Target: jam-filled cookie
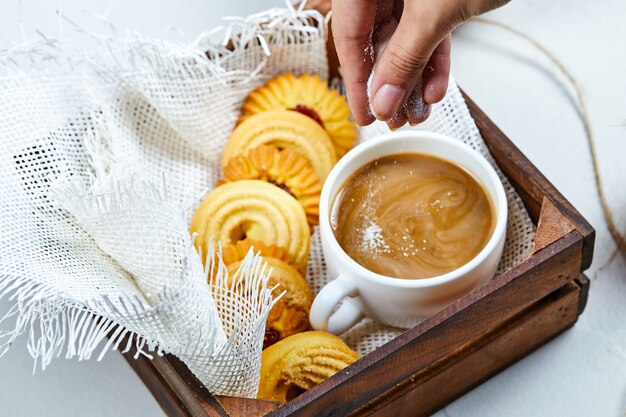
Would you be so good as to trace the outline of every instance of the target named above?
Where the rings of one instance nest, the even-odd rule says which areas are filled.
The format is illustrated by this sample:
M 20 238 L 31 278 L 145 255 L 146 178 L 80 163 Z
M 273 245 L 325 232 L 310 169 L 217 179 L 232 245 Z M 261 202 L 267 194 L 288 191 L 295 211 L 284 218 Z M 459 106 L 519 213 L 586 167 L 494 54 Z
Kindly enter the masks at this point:
M 331 141 L 325 130 L 312 119 L 297 112 L 285 110 L 275 110 L 257 114 L 248 118 L 234 129 L 226 145 L 222 159 L 222 166 L 226 167 L 231 159 L 241 154 L 247 155 L 250 150 L 261 145 L 273 145 L 280 149 L 292 149 L 306 159 L 312 166 L 320 181 L 323 181 L 336 161 L 336 155 Z
M 225 181 L 232 182 L 247 179 L 260 179 L 274 184 L 288 192 L 296 198 L 304 208 L 308 221 L 311 226 L 319 224 L 319 200 L 322 186 L 318 177 L 308 161 L 298 153 L 291 149 L 280 150 L 272 145 L 262 145 L 248 151 L 247 155 L 240 155 L 232 158 L 224 168 Z
M 257 398 L 285 402 L 320 383 L 359 359 L 359 355 L 353 351 L 337 336 L 321 331 L 309 331 L 290 336 L 274 344 L 263 351 L 260 377 L 261 377 Z
M 282 247 L 299 270 L 305 270 L 310 242 L 310 230 L 304 210 L 295 198 L 285 191 L 267 182 L 258 180 L 244 180 L 221 185 L 208 194 L 195 212 L 191 222 L 190 233 L 198 233 L 194 244 L 206 254 L 211 238 L 225 245 L 234 244 L 247 238 L 258 240 L 267 245 Z
M 284 292 L 286 293 L 275 303 L 266 320 L 266 334 L 264 345 L 266 347 L 293 334 L 308 330 L 310 326 L 308 316 L 313 299 L 313 295 L 308 283 L 298 271 L 283 261 L 269 257 L 263 257 L 263 261 L 267 263 L 266 267 L 269 272 L 268 288 L 274 288 L 272 293 L 275 298 Z M 229 277 L 234 275 L 241 265 L 241 260 L 228 266 Z
M 299 112 L 311 118 L 320 124 L 328 133 L 332 141 L 338 158 L 342 156 L 353 146 L 356 139 L 356 132 L 354 124 L 350 120 L 350 113 L 348 105 L 344 97 L 334 90 L 329 89 L 328 84 L 318 76 L 304 75 L 297 77 L 291 73 L 287 73 L 270 80 L 267 84 L 251 92 L 243 104 L 241 123 L 253 115 L 270 110 L 286 109 Z

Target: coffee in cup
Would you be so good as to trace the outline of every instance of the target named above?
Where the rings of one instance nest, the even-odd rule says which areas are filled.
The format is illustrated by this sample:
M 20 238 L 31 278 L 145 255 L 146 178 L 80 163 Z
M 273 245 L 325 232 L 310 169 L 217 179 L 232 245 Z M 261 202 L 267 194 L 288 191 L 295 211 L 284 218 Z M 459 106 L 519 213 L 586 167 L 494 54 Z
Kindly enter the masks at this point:
M 495 224 L 494 205 L 484 187 L 474 175 L 456 164 L 431 155 L 411 153 L 389 155 L 375 159 L 362 166 L 345 181 L 335 196 L 331 209 L 330 220 L 334 235 L 342 248 L 351 258 L 369 270 L 385 276 L 406 279 L 423 279 L 445 274 L 467 263 L 483 249 L 492 235 Z
M 320 198 L 320 232 L 325 264 L 331 280 L 317 293 L 310 311 L 310 321 L 313 328 L 341 334 L 367 315 L 387 325 L 408 328 L 490 280 L 495 274 L 505 243 L 507 220 L 507 197 L 500 178 L 487 159 L 467 145 L 440 134 L 422 131 L 397 131 L 372 139 L 355 147 L 340 159 L 330 172 L 324 184 Z

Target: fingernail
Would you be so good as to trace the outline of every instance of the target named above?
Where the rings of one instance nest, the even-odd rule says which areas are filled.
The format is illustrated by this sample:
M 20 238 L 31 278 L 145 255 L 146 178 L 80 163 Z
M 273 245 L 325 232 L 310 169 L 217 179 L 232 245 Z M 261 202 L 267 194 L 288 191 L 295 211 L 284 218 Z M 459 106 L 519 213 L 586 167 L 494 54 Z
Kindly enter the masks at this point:
M 371 110 L 377 119 L 386 121 L 392 117 L 399 109 L 403 102 L 404 96 L 404 91 L 402 88 L 389 84 L 385 84 L 379 88 L 374 97 L 371 104 Z

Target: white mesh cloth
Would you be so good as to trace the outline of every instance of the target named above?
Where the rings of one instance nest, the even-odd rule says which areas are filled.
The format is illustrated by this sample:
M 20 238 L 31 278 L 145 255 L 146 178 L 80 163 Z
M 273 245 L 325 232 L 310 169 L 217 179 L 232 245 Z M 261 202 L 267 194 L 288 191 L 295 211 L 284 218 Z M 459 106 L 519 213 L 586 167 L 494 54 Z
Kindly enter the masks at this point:
M 239 279 L 227 288 L 224 267 L 214 288 L 206 285 L 206 275 L 186 230 L 191 211 L 218 179 L 220 155 L 248 92 L 282 72 L 311 73 L 327 79 L 326 22 L 320 14 L 287 7 L 232 21 L 227 27 L 208 32 L 186 46 L 155 41 L 86 35 L 94 44 L 89 55 L 70 50 L 68 45 L 48 39 L 0 52 L 0 247 L 0 297 L 12 297 L 17 303 L 0 321 L 0 346 L 7 348 L 18 335 L 28 331 L 28 349 L 44 368 L 56 356 L 88 358 L 95 352 L 100 356 L 112 348 L 128 349 L 134 343 L 141 354 L 156 348 L 179 356 L 213 393 L 253 397 L 258 385 L 260 355 L 265 319 L 271 305 L 265 274 L 258 257 L 248 256 L 239 274 L 254 285 L 242 286 Z M 423 127 L 455 137 L 488 154 L 454 82 L 446 98 Z M 509 232 L 500 270 L 505 270 L 529 256 L 534 228 L 515 191 L 505 182 L 510 203 Z M 346 341 L 363 355 L 398 334 L 398 330 L 366 320 L 345 335 Z M 313 236 L 307 277 L 315 292 L 328 281 L 317 231 Z M 361 141 L 387 129 L 382 123 L 361 130 Z

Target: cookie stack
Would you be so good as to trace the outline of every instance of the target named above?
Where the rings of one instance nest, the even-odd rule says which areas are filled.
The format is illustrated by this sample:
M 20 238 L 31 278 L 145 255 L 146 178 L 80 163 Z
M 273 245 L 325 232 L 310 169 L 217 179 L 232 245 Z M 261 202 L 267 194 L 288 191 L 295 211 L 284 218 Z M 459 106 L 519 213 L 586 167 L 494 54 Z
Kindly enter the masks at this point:
M 223 259 L 230 275 L 234 274 L 251 247 L 260 254 L 271 270 L 268 286 L 275 287 L 274 295 L 286 293 L 274 306 L 267 319 L 264 348 L 274 344 L 264 352 L 263 367 L 267 375 L 262 377 L 260 397 L 284 400 L 289 396 L 285 387 L 278 389 L 279 382 L 304 390 L 354 361 L 356 356 L 341 340 L 332 335 L 320 336 L 318 332 L 310 332 L 308 317 L 313 295 L 305 278 L 311 234 L 315 225 L 319 224 L 319 201 L 323 182 L 337 160 L 354 145 L 356 134 L 345 99 L 317 76 L 285 74 L 275 78 L 249 95 L 244 102 L 241 116 L 225 147 L 222 160 L 224 178 L 199 206 L 191 222 L 191 233 L 197 233 L 196 247 L 206 255 L 211 238 L 221 242 Z M 329 354 L 329 363 L 324 372 L 312 379 L 289 377 L 286 381 L 283 367 L 274 352 L 293 351 L 298 361 L 306 360 L 314 350 L 294 348 L 315 345 L 319 355 Z M 314 376 L 315 371 L 305 367 L 301 371 Z M 272 381 L 273 388 L 267 388 L 264 381 Z M 337 356 L 336 350 L 350 353 Z M 328 349 L 319 346 L 322 342 Z

